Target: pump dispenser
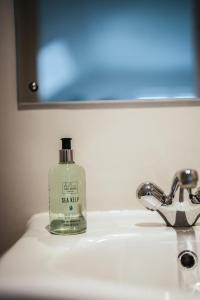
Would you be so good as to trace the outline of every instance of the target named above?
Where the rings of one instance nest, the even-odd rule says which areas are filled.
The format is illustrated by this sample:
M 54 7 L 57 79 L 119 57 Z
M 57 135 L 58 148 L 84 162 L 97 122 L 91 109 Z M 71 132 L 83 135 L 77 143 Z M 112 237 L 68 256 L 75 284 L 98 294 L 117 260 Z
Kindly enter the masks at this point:
M 73 159 L 73 151 L 71 148 L 71 138 L 62 138 L 62 148 L 59 152 L 60 159 L 59 160 L 59 164 L 53 168 L 49 170 L 49 175 L 48 179 L 49 183 L 49 208 L 50 228 L 50 232 L 56 234 L 64 235 L 71 234 L 75 234 L 82 233 L 86 231 L 86 187 L 85 172 L 83 168 L 75 163 Z
M 61 139 L 62 141 L 62 149 L 59 151 L 60 155 L 60 163 L 74 163 L 73 158 L 73 150 L 71 148 L 71 140 L 73 139 L 69 138 L 63 138 Z

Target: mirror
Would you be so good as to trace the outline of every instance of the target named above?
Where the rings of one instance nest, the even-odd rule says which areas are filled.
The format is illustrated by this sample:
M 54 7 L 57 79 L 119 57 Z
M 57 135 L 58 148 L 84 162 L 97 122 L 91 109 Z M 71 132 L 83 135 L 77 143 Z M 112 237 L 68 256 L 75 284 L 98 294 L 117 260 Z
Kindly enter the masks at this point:
M 197 83 L 197 47 L 196 43 L 195 2 L 188 0 L 68 0 L 14 0 L 16 32 L 17 66 L 18 88 L 18 105 L 54 103 L 96 103 L 114 102 L 167 101 L 190 100 L 198 98 Z

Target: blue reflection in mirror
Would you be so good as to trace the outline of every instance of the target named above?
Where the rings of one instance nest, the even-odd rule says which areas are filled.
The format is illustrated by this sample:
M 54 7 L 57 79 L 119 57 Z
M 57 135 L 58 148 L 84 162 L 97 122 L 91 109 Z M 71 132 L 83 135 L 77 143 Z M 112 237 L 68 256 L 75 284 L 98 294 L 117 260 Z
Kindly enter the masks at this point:
M 193 36 L 193 10 L 192 1 L 186 0 L 75 0 L 39 0 L 37 4 L 37 27 L 38 31 L 36 69 L 39 86 L 38 94 L 40 101 L 56 101 L 117 100 L 155 99 L 178 98 L 196 98 L 195 67 L 195 56 Z

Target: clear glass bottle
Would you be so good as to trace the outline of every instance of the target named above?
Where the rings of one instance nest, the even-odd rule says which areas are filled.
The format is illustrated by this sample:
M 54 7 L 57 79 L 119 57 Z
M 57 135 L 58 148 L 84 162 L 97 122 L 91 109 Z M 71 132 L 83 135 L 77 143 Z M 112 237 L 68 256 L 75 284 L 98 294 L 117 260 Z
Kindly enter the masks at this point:
M 84 168 L 76 164 L 73 160 L 73 152 L 71 149 L 71 138 L 62 138 L 62 148 L 60 151 L 60 163 L 56 166 L 50 169 L 48 178 L 49 188 L 49 208 L 50 228 L 50 232 L 56 234 L 64 235 L 71 234 L 76 234 L 85 232 L 87 227 L 86 218 L 86 184 L 85 173 Z

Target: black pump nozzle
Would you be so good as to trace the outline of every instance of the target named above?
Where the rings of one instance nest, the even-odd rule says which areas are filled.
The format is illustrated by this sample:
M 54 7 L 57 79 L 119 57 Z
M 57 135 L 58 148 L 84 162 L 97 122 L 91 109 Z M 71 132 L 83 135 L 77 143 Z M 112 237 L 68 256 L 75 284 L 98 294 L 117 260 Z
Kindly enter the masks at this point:
M 62 149 L 71 149 L 71 142 L 72 138 L 61 138 L 62 142 Z

